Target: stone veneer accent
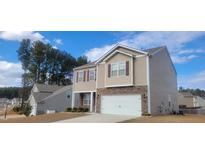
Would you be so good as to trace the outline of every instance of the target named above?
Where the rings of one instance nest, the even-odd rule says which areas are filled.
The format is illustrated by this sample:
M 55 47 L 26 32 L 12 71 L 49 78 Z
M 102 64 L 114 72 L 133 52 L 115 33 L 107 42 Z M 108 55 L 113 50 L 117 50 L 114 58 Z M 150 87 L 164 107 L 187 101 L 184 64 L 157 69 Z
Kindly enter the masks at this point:
M 96 102 L 96 112 L 100 113 L 101 100 L 101 96 L 104 95 L 109 95 L 122 94 L 120 95 L 125 94 L 141 94 L 142 102 L 142 115 L 148 113 L 148 109 L 147 96 L 147 86 L 137 86 L 135 87 L 119 87 L 105 88 L 97 89 L 96 100 L 97 104 Z

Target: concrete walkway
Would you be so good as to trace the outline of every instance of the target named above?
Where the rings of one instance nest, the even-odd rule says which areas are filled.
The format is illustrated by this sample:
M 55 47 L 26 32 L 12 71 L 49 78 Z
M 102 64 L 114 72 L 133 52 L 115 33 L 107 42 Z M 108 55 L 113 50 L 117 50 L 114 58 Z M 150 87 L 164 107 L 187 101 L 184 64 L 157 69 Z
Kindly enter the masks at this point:
M 92 114 L 85 116 L 75 118 L 66 120 L 58 121 L 55 123 L 114 123 L 121 122 L 127 120 L 129 120 L 137 117 L 132 116 L 118 115 L 102 114 L 92 113 Z

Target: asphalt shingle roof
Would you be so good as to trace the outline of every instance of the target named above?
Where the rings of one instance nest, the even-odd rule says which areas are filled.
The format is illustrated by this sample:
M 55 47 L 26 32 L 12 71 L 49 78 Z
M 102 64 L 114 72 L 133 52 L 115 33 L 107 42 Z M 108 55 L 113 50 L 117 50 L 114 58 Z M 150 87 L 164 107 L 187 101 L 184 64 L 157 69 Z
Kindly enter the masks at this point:
M 82 69 L 91 67 L 95 67 L 97 65 L 95 63 L 97 62 L 96 61 L 89 63 L 75 68 L 74 67 L 74 71 L 76 69 Z
M 151 54 L 161 49 L 167 48 L 165 47 L 167 46 L 163 46 L 159 47 L 152 48 L 146 49 L 141 51 L 147 52 Z M 96 61 L 89 63 L 78 67 L 74 68 L 74 70 L 88 68 L 88 67 L 92 67 L 96 66 Z
M 52 93 L 44 92 L 33 92 L 34 99 L 35 99 L 38 104 L 42 99 L 44 99 L 49 96 L 53 94 Z
M 37 87 L 40 92 L 53 92 L 57 90 L 62 88 L 64 86 L 52 85 L 38 84 L 36 84 Z
M 56 91 L 47 97 L 42 100 L 45 100 L 49 98 L 53 97 L 65 91 L 72 89 L 72 85 L 68 85 L 70 86 L 65 86 L 62 88 Z
M 146 49 L 143 51 L 150 53 L 151 54 L 161 49 L 163 49 L 167 47 L 165 46 L 160 46 L 162 47 L 158 47 Z

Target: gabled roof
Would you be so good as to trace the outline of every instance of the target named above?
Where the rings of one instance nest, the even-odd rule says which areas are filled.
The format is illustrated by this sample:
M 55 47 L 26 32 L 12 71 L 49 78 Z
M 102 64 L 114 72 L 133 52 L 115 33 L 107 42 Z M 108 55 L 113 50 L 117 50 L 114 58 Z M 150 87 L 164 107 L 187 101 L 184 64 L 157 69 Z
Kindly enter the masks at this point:
M 46 100 L 50 98 L 55 97 L 55 96 L 68 90 L 71 90 L 72 89 L 72 85 L 68 85 L 70 86 L 65 86 L 62 88 L 56 91 L 47 97 L 41 100 L 42 101 Z
M 74 70 L 88 68 L 97 66 L 96 65 L 96 61 L 89 63 L 78 67 L 74 68 Z
M 33 92 L 33 95 L 36 102 L 39 103 L 39 102 L 47 97 L 53 93 L 43 92 Z
M 147 52 L 133 48 L 123 45 L 119 44 L 116 45 L 111 49 L 107 52 L 101 57 L 97 60 L 88 64 L 87 64 L 74 68 L 74 70 L 88 68 L 97 66 L 95 65 L 97 64 L 107 56 L 117 49 L 119 47 L 120 47 L 131 50 L 137 52 L 144 54 L 147 54 Z
M 63 87 L 64 86 L 53 85 L 39 84 L 37 83 L 36 85 L 39 91 L 42 92 L 53 92 Z
M 160 51 L 164 50 L 166 53 L 167 51 L 167 53 L 169 57 L 173 68 L 176 74 L 177 74 L 176 70 L 173 63 L 171 59 L 168 51 L 166 46 L 162 46 L 148 49 L 142 50 L 137 49 L 126 46 L 124 45 L 118 44 L 115 46 L 107 52 L 101 57 L 96 61 L 93 62 L 85 65 L 83 65 L 74 69 L 74 70 L 81 69 L 85 68 L 94 67 L 104 59 L 108 56 L 110 55 L 119 47 L 131 50 L 132 51 L 140 53 L 146 55 L 152 55 L 158 52 L 159 51 Z
M 106 53 L 96 61 L 96 65 L 97 64 L 100 62 L 106 57 L 113 52 L 119 47 L 131 50 L 132 51 L 137 52 L 143 54 L 147 54 L 147 52 L 133 48 L 123 45 L 119 44 L 118 44 L 115 46 Z
M 144 50 L 146 52 L 150 54 L 153 54 L 158 51 L 162 49 L 166 48 L 166 46 L 161 46 L 159 47 L 151 48 Z
M 39 103 L 48 98 L 56 96 L 56 95 L 65 91 L 69 89 L 72 89 L 72 85 L 66 86 L 50 85 L 40 84 L 36 84 L 36 85 L 40 92 L 32 92 L 34 98 L 37 103 Z
M 167 53 L 171 64 L 175 72 L 176 75 L 177 73 L 176 68 L 175 68 L 172 60 L 168 51 L 168 50 L 166 46 L 160 46 L 162 47 L 157 47 L 144 50 L 146 52 L 150 54 L 148 55 L 153 55 L 158 52 L 161 51 L 163 51 Z

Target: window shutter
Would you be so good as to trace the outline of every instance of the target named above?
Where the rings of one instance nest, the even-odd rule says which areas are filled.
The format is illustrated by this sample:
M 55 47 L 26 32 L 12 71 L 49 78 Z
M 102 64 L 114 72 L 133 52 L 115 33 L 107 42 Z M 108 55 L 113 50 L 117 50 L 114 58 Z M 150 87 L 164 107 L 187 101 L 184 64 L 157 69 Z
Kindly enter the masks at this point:
M 78 82 L 78 72 L 76 72 L 76 82 Z
M 129 61 L 126 61 L 126 76 L 130 75 L 129 74 Z
M 85 83 L 86 79 L 86 71 L 84 69 L 84 76 L 83 80 Z
M 111 64 L 108 64 L 108 79 L 110 77 L 111 73 Z
M 89 70 L 87 70 L 87 81 L 89 81 Z

